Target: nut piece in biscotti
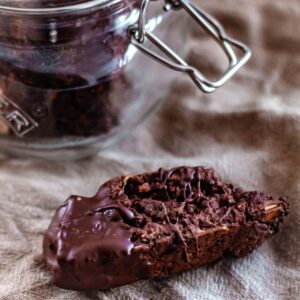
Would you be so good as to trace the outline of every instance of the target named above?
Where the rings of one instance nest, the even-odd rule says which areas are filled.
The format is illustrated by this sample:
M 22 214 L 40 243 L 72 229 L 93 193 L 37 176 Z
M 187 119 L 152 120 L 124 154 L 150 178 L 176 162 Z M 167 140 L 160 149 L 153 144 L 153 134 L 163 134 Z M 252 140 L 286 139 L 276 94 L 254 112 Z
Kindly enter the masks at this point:
M 105 289 L 127 284 L 143 279 L 160 278 L 208 263 L 227 255 L 244 256 L 249 254 L 277 231 L 279 224 L 287 214 L 288 204 L 284 198 L 273 198 L 263 193 L 243 191 L 223 182 L 214 175 L 213 169 L 201 167 L 180 167 L 169 170 L 160 169 L 156 172 L 133 176 L 119 177 L 111 180 L 101 186 L 97 194 L 91 198 L 72 196 L 58 209 L 45 235 L 43 246 L 45 258 L 55 284 L 63 288 L 76 290 Z

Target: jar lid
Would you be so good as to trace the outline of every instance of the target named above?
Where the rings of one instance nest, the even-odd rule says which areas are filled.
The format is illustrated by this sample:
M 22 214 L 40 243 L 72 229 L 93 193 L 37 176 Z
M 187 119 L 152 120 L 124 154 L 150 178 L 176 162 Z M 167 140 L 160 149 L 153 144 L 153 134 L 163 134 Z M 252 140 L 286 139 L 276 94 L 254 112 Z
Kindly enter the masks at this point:
M 17 12 L 24 13 L 36 12 L 40 13 L 55 12 L 59 12 L 67 10 L 77 10 L 91 8 L 95 6 L 110 3 L 115 3 L 121 0 L 112 0 L 114 1 L 106 0 L 0 0 L 0 10 L 4 10 Z
M 0 0 L 0 6 L 3 6 L 11 8 L 50 8 L 67 6 L 80 4 L 88 2 L 93 2 L 95 1 L 87 0 Z

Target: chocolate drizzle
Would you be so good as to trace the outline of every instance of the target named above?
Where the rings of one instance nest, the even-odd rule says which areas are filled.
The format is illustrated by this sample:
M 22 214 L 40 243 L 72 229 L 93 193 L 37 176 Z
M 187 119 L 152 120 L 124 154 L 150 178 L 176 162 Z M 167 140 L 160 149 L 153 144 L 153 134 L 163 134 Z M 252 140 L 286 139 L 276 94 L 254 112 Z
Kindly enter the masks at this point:
M 250 253 L 274 233 L 278 231 L 279 224 L 287 213 L 287 204 L 284 198 L 274 199 L 268 195 L 256 192 L 245 192 L 219 180 L 212 169 L 201 167 L 181 167 L 168 170 L 161 169 L 156 172 L 116 178 L 101 186 L 97 194 L 91 198 L 72 196 L 57 211 L 44 238 L 44 254 L 55 284 L 63 288 L 79 290 L 111 288 L 148 278 L 160 278 L 189 269 L 215 260 L 225 255 L 243 256 Z
M 201 189 L 201 182 L 203 170 L 203 168 L 196 167 L 192 168 L 187 168 L 183 167 L 181 168 L 174 168 L 167 171 L 162 169 L 163 168 L 159 169 L 160 179 L 163 188 L 166 192 L 168 191 L 167 186 L 168 181 L 171 179 L 173 174 L 175 173 L 179 173 L 181 181 L 181 188 L 183 193 L 183 197 L 186 202 L 190 202 L 193 201 L 193 198 L 198 197 L 203 195 Z M 195 191 L 192 187 L 193 184 L 196 188 L 196 190 Z M 170 199 L 169 195 L 167 194 L 168 199 Z

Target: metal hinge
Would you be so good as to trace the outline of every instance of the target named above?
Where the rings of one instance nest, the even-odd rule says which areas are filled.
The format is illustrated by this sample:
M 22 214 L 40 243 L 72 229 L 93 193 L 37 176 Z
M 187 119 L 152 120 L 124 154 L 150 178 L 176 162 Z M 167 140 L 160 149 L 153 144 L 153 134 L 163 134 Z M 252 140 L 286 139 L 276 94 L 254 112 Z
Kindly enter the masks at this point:
M 198 8 L 184 0 L 165 0 L 164 10 L 168 11 L 171 10 L 184 9 L 206 32 L 214 38 L 224 51 L 228 59 L 229 65 L 227 69 L 221 77 L 215 81 L 211 81 L 204 76 L 199 70 L 189 64 L 182 58 L 178 55 L 162 41 L 145 28 L 146 20 L 146 12 L 150 1 L 156 1 L 154 0 L 142 0 L 138 22 L 129 28 L 129 34 L 131 38 L 131 43 L 143 53 L 167 67 L 176 71 L 187 73 L 191 78 L 200 90 L 206 93 L 210 93 L 214 91 L 225 83 L 248 61 L 251 56 L 251 51 L 246 45 L 227 36 L 222 26 L 212 17 Z M 145 45 L 145 40 L 147 40 L 153 44 L 170 59 L 168 59 L 149 49 Z M 234 50 L 234 49 L 238 49 L 242 51 L 243 54 L 241 58 L 238 58 Z

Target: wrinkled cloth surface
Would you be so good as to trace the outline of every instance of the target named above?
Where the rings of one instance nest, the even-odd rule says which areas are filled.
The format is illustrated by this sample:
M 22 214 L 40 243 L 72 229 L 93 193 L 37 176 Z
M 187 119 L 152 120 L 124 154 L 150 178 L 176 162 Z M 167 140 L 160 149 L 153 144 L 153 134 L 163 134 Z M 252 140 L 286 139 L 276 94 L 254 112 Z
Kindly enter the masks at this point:
M 188 77 L 182 76 L 173 84 L 165 104 L 146 122 L 119 144 L 95 157 L 73 162 L 50 162 L 0 156 L 0 299 L 157 299 L 299 299 L 300 293 L 300 81 L 300 0 L 197 0 L 201 5 L 223 23 L 229 34 L 251 46 L 253 53 L 251 61 L 225 86 L 212 95 L 205 95 L 198 91 Z M 237 259 L 224 259 L 212 264 L 159 281 L 144 281 L 123 287 L 105 291 L 78 292 L 61 290 L 53 285 L 41 255 L 43 235 L 56 208 L 71 194 L 92 195 L 101 184 L 112 177 L 122 174 L 132 174 L 154 170 L 160 167 L 170 167 L 182 165 L 211 165 L 222 179 L 248 190 L 261 190 L 277 196 L 286 195 L 290 202 L 290 213 L 279 233 L 248 257 Z M 195 27 L 186 29 L 190 32 L 188 62 L 206 72 L 219 71 L 216 67 L 220 54 L 211 45 L 208 38 Z

